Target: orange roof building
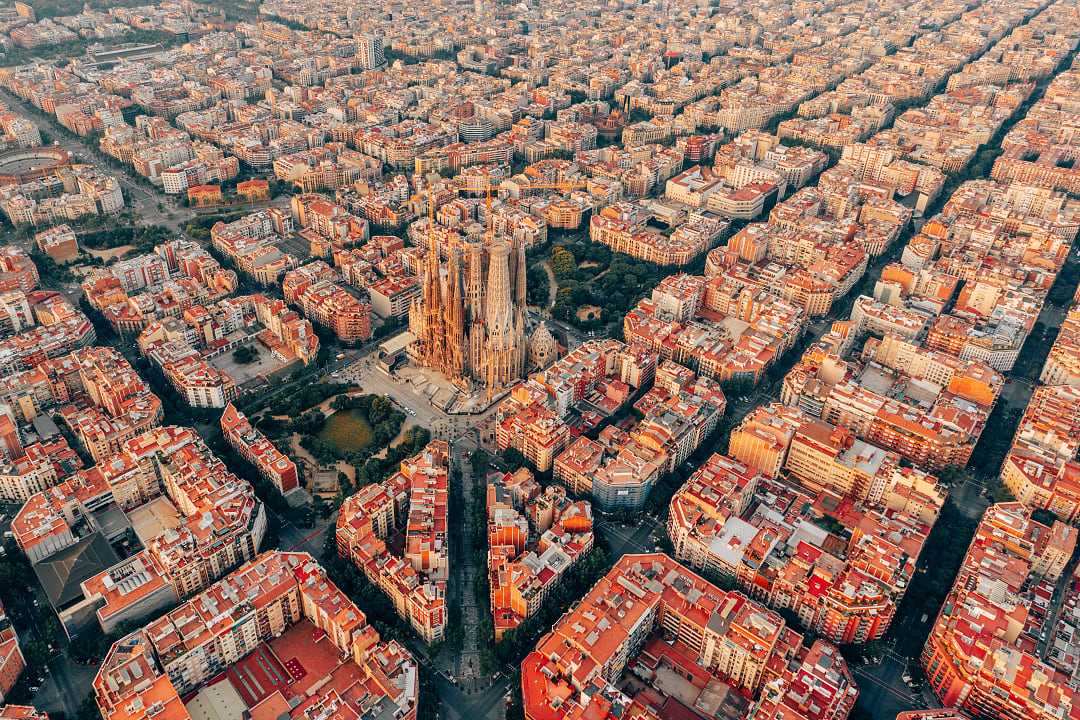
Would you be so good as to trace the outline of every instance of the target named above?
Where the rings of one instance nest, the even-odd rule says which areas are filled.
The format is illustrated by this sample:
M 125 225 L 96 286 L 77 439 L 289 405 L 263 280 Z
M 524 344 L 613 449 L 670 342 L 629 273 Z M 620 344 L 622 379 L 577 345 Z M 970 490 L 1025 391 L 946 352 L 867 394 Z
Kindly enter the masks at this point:
M 1038 638 L 1044 632 L 1054 639 L 1059 631 L 1068 633 L 1069 613 L 1051 617 L 1044 611 L 1060 582 L 1070 587 L 1076 579 L 1062 574 L 1077 545 L 1077 530 L 1058 521 L 1051 527 L 1038 523 L 1020 502 L 995 504 L 985 511 L 952 588 L 939 613 L 921 655 L 929 685 L 944 704 L 980 717 L 1054 719 L 1080 719 L 1080 704 L 1072 675 L 1076 668 L 1074 660 L 1064 672 L 1051 666 L 1038 651 Z M 1075 589 L 1067 592 L 1075 598 Z
M 0 605 L 0 704 L 8 696 L 26 665 L 19 643 L 19 639 L 2 605 Z M 0 720 L 5 717 L 4 711 L 0 710 Z
M 268 440 L 265 435 L 253 427 L 244 414 L 230 403 L 226 408 L 220 419 L 220 424 L 225 437 L 237 452 L 256 467 L 262 476 L 273 484 L 282 495 L 288 494 L 299 487 L 299 477 L 296 464 Z
M 218 204 L 222 202 L 222 193 L 220 185 L 211 184 L 188 186 L 187 193 L 187 199 L 190 204 L 199 207 Z
M 10 705 L 0 706 L 0 720 L 49 720 L 48 714 L 38 710 L 32 706 Z
M 154 525 L 143 539 L 145 549 L 82 582 L 80 590 L 96 611 L 96 619 L 104 632 L 109 632 L 124 620 L 135 620 L 203 589 L 237 565 L 254 557 L 266 528 L 266 513 L 249 484 L 231 473 L 191 428 L 160 426 L 125 442 L 119 452 L 92 468 L 80 471 L 69 479 L 31 497 L 16 514 L 11 526 L 17 544 L 35 564 L 79 542 L 83 515 L 114 503 L 122 510 L 131 510 L 166 497 L 176 515 L 175 522 Z M 60 619 L 72 630 L 82 629 L 86 613 L 65 614 Z
M 269 184 L 268 180 L 260 178 L 254 178 L 249 180 L 238 182 L 236 186 L 237 195 L 241 197 L 248 202 L 254 202 L 269 199 Z
M 858 691 L 842 657 L 834 646 L 821 640 L 806 648 L 800 636 L 778 615 L 737 592 L 725 592 L 663 554 L 624 555 L 572 610 L 565 614 L 522 663 L 521 681 L 526 720 L 606 720 L 618 718 L 661 718 L 669 698 L 656 672 L 664 664 L 689 681 L 685 691 L 716 698 L 717 693 L 740 705 L 744 716 L 762 720 L 786 713 L 818 720 L 843 720 L 853 707 Z M 643 680 L 645 687 L 629 695 L 619 687 L 641 688 L 641 682 L 620 685 L 625 672 Z
M 336 537 L 339 555 L 361 568 L 369 580 L 387 594 L 399 615 L 408 620 L 420 637 L 430 643 L 443 639 L 447 620 L 445 598 L 448 568 L 447 521 L 449 446 L 445 441 L 432 441 L 418 454 L 401 462 L 399 471 L 382 483 L 367 485 L 345 500 L 340 509 L 336 527 Z M 403 529 L 405 537 L 403 550 L 399 555 L 388 547 L 393 535 Z
M 385 712 L 403 720 L 415 720 L 419 689 L 418 669 L 410 654 L 395 641 L 383 642 L 360 609 L 328 579 L 324 570 L 307 554 L 269 550 L 161 618 L 114 643 L 92 684 L 98 707 L 105 720 L 190 720 L 183 698 L 216 681 L 231 682 L 253 718 L 312 720 L 319 718 L 358 718 Z M 244 658 L 253 652 L 258 661 L 250 663 Z
M 513 475 L 493 473 L 488 477 L 487 491 L 488 537 L 488 570 L 495 639 L 500 642 L 504 634 L 537 612 L 565 574 L 592 548 L 594 540 L 591 506 L 585 501 L 571 502 L 562 486 L 550 486 L 542 491 L 530 472 L 523 468 Z M 536 538 L 536 542 L 529 543 L 530 537 Z

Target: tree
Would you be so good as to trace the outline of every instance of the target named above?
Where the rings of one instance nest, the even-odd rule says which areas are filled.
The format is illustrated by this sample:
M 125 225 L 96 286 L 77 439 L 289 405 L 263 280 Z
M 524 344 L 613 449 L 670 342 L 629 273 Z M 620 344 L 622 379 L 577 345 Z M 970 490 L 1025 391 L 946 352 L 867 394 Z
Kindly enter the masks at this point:
M 287 431 L 287 427 L 283 421 L 270 415 L 262 415 L 255 422 L 256 427 L 265 435 L 270 438 L 281 438 Z
M 240 364 L 249 364 L 256 361 L 259 356 L 258 351 L 253 347 L 249 345 L 245 345 L 238 348 L 234 351 L 233 356 L 234 361 Z
M 954 485 L 962 484 L 970 477 L 970 473 L 961 466 L 951 465 L 944 468 L 939 472 L 938 477 L 939 483 L 946 487 L 951 487 Z
M 22 645 L 21 649 L 26 662 L 27 667 L 35 671 L 39 672 L 46 667 L 50 655 L 48 646 L 42 641 L 35 638 Z
M 486 451 L 478 447 L 471 454 L 469 460 L 474 473 L 483 471 L 487 466 L 490 461 L 490 457 Z
M 1004 483 L 998 474 L 992 474 L 986 480 L 985 488 L 988 495 L 993 503 L 1014 502 L 1016 498 Z
M 377 425 L 390 416 L 393 411 L 393 405 L 388 399 L 380 395 L 372 398 L 368 412 L 368 422 L 374 425 Z
M 814 524 L 832 534 L 842 538 L 847 535 L 847 528 L 832 516 L 824 515 L 811 519 Z
M 568 275 L 576 269 L 576 260 L 573 253 L 563 246 L 557 246 L 553 249 L 552 256 L 552 269 L 557 278 L 560 278 Z
M 1037 508 L 1032 511 L 1032 520 L 1051 527 L 1057 520 L 1057 516 L 1052 511 L 1042 508 Z
M 527 275 L 527 302 L 531 305 L 546 306 L 549 299 L 549 285 L 547 275 L 539 265 L 533 265 L 528 268 Z
M 69 643 L 68 650 L 71 658 L 77 662 L 87 664 L 100 662 L 110 646 L 112 638 L 108 635 L 97 632 L 83 632 L 77 636 Z
M 78 720 L 101 720 L 101 715 L 96 701 L 96 697 L 92 692 L 85 697 L 79 708 L 76 718 Z
M 318 410 L 312 410 L 302 415 L 291 423 L 291 429 L 294 433 L 311 436 L 316 434 L 324 427 L 326 420 L 325 414 Z
M 417 720 L 435 720 L 439 717 L 442 702 L 432 677 L 432 671 L 425 667 L 421 666 L 419 674 L 419 690 L 420 700 L 417 715 Z
M 522 453 L 515 448 L 511 447 L 507 447 L 501 454 L 506 465 L 512 468 L 517 468 L 530 465 Z

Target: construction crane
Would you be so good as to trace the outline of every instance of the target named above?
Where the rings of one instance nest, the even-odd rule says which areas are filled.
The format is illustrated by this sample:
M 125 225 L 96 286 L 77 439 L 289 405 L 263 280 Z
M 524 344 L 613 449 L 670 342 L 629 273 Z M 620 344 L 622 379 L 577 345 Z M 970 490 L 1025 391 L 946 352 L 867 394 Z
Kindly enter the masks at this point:
M 485 238 L 485 244 L 490 245 L 494 239 L 493 202 L 495 187 L 490 174 L 490 168 L 485 168 L 484 173 L 488 177 L 483 190 L 485 197 L 485 219 L 486 223 Z M 551 182 L 532 182 L 522 188 L 523 193 L 533 190 L 558 190 L 564 192 L 587 189 L 587 181 L 582 179 Z M 429 233 L 434 226 L 434 216 L 435 206 L 433 188 L 429 187 L 426 191 L 428 216 L 429 220 Z
M 587 181 L 583 180 L 568 180 L 548 183 L 531 183 L 527 186 L 522 188 L 523 191 L 542 189 L 552 189 L 559 190 L 563 192 L 570 192 L 581 189 L 586 189 L 587 185 Z M 487 232 L 486 243 L 489 244 L 493 241 L 494 235 L 494 231 L 492 207 L 492 185 L 489 178 L 486 188 L 486 195 L 485 204 L 487 224 L 488 225 Z
M 532 183 L 525 189 L 529 190 L 534 189 L 557 189 L 566 192 L 587 188 L 587 181 L 583 180 L 570 180 L 548 183 Z

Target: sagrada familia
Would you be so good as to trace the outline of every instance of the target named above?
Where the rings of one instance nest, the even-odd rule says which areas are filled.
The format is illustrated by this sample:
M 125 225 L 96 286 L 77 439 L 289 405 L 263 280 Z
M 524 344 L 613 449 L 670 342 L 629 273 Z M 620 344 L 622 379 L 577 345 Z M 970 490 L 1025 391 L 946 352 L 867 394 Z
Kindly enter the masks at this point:
M 422 277 L 422 292 L 410 306 L 409 327 L 417 339 L 409 350 L 416 364 L 438 370 L 463 389 L 482 386 L 489 400 L 525 376 L 528 345 L 526 338 L 526 267 L 524 243 L 495 240 L 486 246 L 477 241 L 449 249 L 445 272 L 434 236 L 429 239 Z

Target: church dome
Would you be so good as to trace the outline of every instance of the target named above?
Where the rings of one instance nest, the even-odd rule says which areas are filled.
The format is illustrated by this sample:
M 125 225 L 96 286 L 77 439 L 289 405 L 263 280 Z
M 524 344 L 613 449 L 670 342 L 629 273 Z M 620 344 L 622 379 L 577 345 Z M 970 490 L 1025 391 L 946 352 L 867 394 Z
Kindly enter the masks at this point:
M 541 321 L 529 340 L 529 353 L 530 363 L 537 369 L 544 369 L 557 359 L 557 344 L 545 322 Z

